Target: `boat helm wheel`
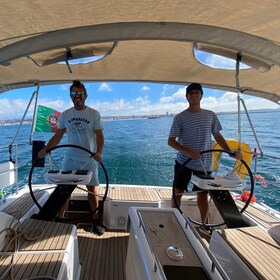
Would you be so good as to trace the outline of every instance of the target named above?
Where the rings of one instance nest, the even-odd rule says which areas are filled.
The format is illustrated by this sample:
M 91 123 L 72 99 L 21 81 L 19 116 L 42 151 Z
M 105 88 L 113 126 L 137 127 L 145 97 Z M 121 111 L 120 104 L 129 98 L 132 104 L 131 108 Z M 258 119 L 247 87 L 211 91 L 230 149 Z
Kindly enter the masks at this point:
M 32 183 L 32 179 L 33 171 L 35 167 L 38 160 L 38 157 L 33 163 L 29 173 L 28 183 L 30 194 L 34 202 L 41 211 L 42 207 L 37 200 L 33 192 Z M 94 153 L 87 149 L 83 147 L 76 145 L 70 144 L 67 144 L 63 145 L 58 145 L 54 147 L 47 150 L 48 155 L 52 150 L 64 148 L 70 148 L 68 147 L 76 148 L 82 150 L 86 152 L 91 156 L 94 156 Z M 100 165 L 103 171 L 105 179 L 105 183 L 106 187 L 105 186 L 105 191 L 100 204 L 98 205 L 104 205 L 104 203 L 107 197 L 109 186 L 109 181 L 107 172 L 105 167 L 103 163 L 99 162 Z M 98 207 L 90 213 L 90 215 L 98 211 L 100 207 Z M 89 191 L 85 189 L 83 189 L 83 191 L 89 193 Z M 80 217 L 76 219 L 75 219 L 76 221 L 84 217 Z M 67 219 L 60 219 L 63 220 L 69 220 Z M 88 213 L 87 215 L 84 216 L 88 216 Z
M 250 194 L 248 198 L 248 199 L 243 207 L 240 211 L 241 215 L 244 212 L 250 203 L 253 197 L 254 189 L 254 177 L 250 168 L 246 162 L 242 159 L 241 158 L 241 162 L 245 167 L 247 171 L 250 178 Z M 172 193 L 174 198 L 175 198 L 175 186 L 179 176 L 183 169 L 192 159 L 190 158 L 186 160 L 175 175 L 175 176 L 173 184 L 173 189 Z M 225 224 L 225 222 L 221 223 L 213 224 L 207 224 L 193 220 L 188 217 L 188 219 L 192 222 L 197 225 L 204 225 L 211 228 L 217 227 L 221 226 Z M 225 153 L 229 155 L 231 155 L 232 154 L 228 151 L 220 149 L 209 149 L 211 150 L 207 150 L 200 152 L 201 155 L 207 153 L 214 153 L 216 152 L 221 153 Z M 175 203 L 177 209 L 179 210 L 182 215 L 184 213 L 183 212 L 178 204 L 175 199 L 174 199 L 174 203 Z M 188 216 L 185 214 L 184 214 L 184 215 Z

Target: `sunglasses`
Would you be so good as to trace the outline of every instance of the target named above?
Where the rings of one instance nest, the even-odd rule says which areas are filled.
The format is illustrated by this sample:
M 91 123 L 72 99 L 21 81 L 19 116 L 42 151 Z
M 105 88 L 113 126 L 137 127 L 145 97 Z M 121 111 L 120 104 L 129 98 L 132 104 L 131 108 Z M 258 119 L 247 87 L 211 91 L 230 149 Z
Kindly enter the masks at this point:
M 70 96 L 73 97 L 75 97 L 77 94 L 80 98 L 81 97 L 86 94 L 84 93 L 86 92 L 78 92 L 72 91 L 71 93 L 70 91 Z
M 194 89 L 196 90 L 192 90 L 187 93 L 188 94 L 192 95 L 201 93 L 201 91 L 199 90 Z

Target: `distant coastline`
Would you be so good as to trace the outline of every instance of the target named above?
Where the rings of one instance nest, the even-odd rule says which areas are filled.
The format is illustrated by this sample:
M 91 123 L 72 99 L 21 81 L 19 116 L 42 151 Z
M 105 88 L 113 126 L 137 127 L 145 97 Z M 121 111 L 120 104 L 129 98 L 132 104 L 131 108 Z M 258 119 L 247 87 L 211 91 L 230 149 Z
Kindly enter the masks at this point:
M 278 109 L 262 109 L 248 110 L 249 114 L 252 113 L 265 113 L 280 112 L 280 108 Z M 235 114 L 238 112 L 234 111 L 230 111 L 232 112 L 217 112 L 217 115 L 226 115 Z M 242 111 L 241 114 L 245 114 L 245 111 Z
M 131 116 L 108 116 L 102 117 L 102 120 L 105 121 L 110 121 L 127 120 L 132 120 L 149 119 L 153 119 L 165 117 L 173 117 L 174 115 L 133 115 Z M 0 126 L 3 126 L 16 125 L 20 124 L 21 120 L 7 120 L 1 121 L 0 119 Z M 25 119 L 22 124 L 32 124 L 32 119 Z
M 141 115 L 121 116 L 106 116 L 102 117 L 103 121 L 111 121 L 126 120 L 130 120 L 151 119 L 155 119 L 165 117 L 174 117 L 175 114 L 171 114 L 165 113 L 167 114 L 159 115 Z M 0 120 L 0 126 L 4 126 L 17 125 L 21 123 L 21 120 L 16 119 L 18 120 Z M 251 113 L 265 113 L 280 112 L 280 109 L 260 109 L 258 110 L 248 110 L 250 114 Z M 234 111 L 230 111 L 232 112 L 217 112 L 217 115 L 226 115 L 235 114 L 238 112 Z M 27 119 L 22 122 L 22 124 L 28 124 L 28 125 L 32 124 L 32 119 Z M 246 112 L 242 111 L 241 113 L 243 114 Z

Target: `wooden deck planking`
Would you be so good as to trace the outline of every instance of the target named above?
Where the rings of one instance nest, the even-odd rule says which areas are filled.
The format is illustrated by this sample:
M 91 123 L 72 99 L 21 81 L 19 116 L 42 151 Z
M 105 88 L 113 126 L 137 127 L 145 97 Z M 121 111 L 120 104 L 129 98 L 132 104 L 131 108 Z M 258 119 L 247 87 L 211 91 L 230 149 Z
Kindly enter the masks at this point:
M 119 188 L 115 187 L 117 188 L 111 188 L 109 193 L 109 197 L 114 200 L 119 200 L 138 201 L 159 201 L 160 199 L 155 189 L 148 188 L 124 187 Z
M 146 188 L 142 187 L 136 188 L 138 187 L 113 187 L 109 189 L 108 196 L 111 199 L 118 200 L 139 201 L 158 201 L 161 199 L 160 198 L 156 189 Z M 77 188 L 73 191 L 72 196 L 74 198 L 77 196 L 87 196 L 87 193 L 83 190 L 85 190 L 85 187 L 81 186 L 82 190 Z M 104 188 L 99 186 L 97 190 L 100 194 L 104 193 Z
M 156 191 L 158 195 L 160 198 L 161 199 L 171 199 L 172 195 L 172 189 L 157 189 Z M 192 193 L 184 192 L 183 197 L 182 195 L 182 200 L 187 200 L 196 201 L 197 195 L 196 197 L 196 193 Z
M 105 233 L 103 236 L 99 236 L 92 234 L 83 232 L 82 230 L 79 230 L 78 233 L 79 251 L 81 264 L 81 274 L 80 279 L 112 280 L 125 280 L 125 266 L 126 252 L 128 243 L 128 239 L 129 233 L 123 232 L 114 232 L 110 231 Z
M 91 241 L 92 237 L 88 234 L 84 235 L 79 235 L 78 239 L 79 245 L 79 251 L 81 266 L 81 274 L 80 278 L 83 279 L 94 279 L 96 275 L 95 274 L 97 262 L 97 247 L 94 242 Z
M 23 223 L 21 231 L 27 233 L 28 237 L 33 238 L 37 237 L 42 232 L 42 236 L 34 240 L 29 241 L 25 239 L 21 242 L 20 251 L 34 251 L 57 250 L 65 250 L 67 245 L 69 241 L 70 235 L 73 229 L 73 225 L 71 225 L 60 223 L 50 222 L 39 220 L 35 220 L 31 219 Z
M 102 241 L 102 238 L 98 238 L 97 240 L 96 238 L 96 244 L 95 242 L 96 247 L 95 249 L 97 254 L 96 255 L 96 261 L 97 259 L 96 266 L 94 276 L 94 278 L 99 279 L 103 279 L 105 280 L 102 274 L 102 269 L 104 269 L 105 268 L 107 264 L 107 260 L 103 260 L 105 249 L 105 247 Z
M 247 227 L 249 228 L 231 229 L 227 229 L 218 231 L 222 236 L 232 248 L 243 260 L 251 269 L 255 273 L 259 279 L 280 279 L 280 269 L 279 271 L 280 264 L 280 247 L 278 243 L 272 238 L 268 234 L 257 227 Z
M 14 217 L 19 220 L 33 205 L 34 207 L 34 202 L 30 194 L 29 193 L 25 193 L 25 194 L 18 198 L 13 202 L 2 210 L 2 212 L 4 212 Z M 46 194 L 46 192 L 41 190 L 39 191 L 34 191 L 34 195 L 37 201 L 41 199 L 44 194 Z
M 101 265 L 100 278 L 102 277 L 104 279 L 110 279 L 109 276 L 109 270 L 115 265 L 112 265 L 113 261 L 112 259 L 113 253 L 111 252 L 110 251 L 112 244 L 112 238 L 108 238 L 107 242 L 103 241 L 105 240 L 103 238 L 102 241 L 104 248 L 101 260 L 102 261 L 103 259 L 107 261 L 104 262 L 105 265 Z
M 57 278 L 59 271 L 63 261 L 64 253 L 58 253 L 36 254 L 24 254 L 18 253 L 13 265 L 13 280 L 17 280 L 28 279 L 32 277 L 37 277 L 41 276 Z M 6 258 L 4 262 L 0 265 L 0 274 L 4 268 L 8 266 L 10 258 Z M 10 272 L 4 277 L 0 279 L 4 280 L 11 280 Z
M 87 236 L 83 238 L 78 237 L 78 242 L 80 242 L 80 240 L 83 240 L 84 245 L 83 247 L 85 248 L 83 252 L 79 247 L 80 262 L 81 264 L 81 279 L 86 279 L 95 278 L 95 272 L 93 275 L 93 270 L 94 272 L 96 271 L 97 261 L 97 256 L 98 250 L 97 252 L 97 247 L 91 240 L 90 236 Z
M 83 195 L 87 196 L 87 190 L 86 186 L 82 185 L 78 185 L 78 187 L 76 187 L 72 193 L 72 195 Z M 99 186 L 97 186 L 96 189 L 98 193 L 103 193 L 105 191 L 105 187 Z
M 31 277 L 45 276 L 57 278 L 59 272 L 63 264 L 63 259 L 67 252 L 66 250 L 70 240 L 70 236 L 75 233 L 73 225 L 52 222 L 39 220 L 30 219 L 23 222 L 17 234 L 20 236 L 19 249 L 13 262 L 14 279 L 28 279 Z M 1 264 L 0 275 L 4 269 L 8 267 L 11 259 L 10 255 L 5 255 Z M 9 248 L 11 252 L 15 252 L 13 244 Z M 5 279 L 10 279 L 10 271 Z
M 113 259 L 119 260 L 116 263 L 112 262 L 112 267 L 110 270 L 110 272 L 109 279 L 113 279 L 113 278 L 116 273 L 116 278 L 114 279 L 122 279 L 123 276 L 124 278 L 125 272 L 125 266 L 126 252 L 127 248 L 125 247 L 123 247 L 123 241 L 119 234 L 119 233 L 116 232 L 116 238 L 113 239 Z M 120 239 L 119 243 L 118 240 L 118 239 Z M 120 247 L 121 249 L 118 248 Z
M 256 221 L 264 227 L 268 229 L 276 225 L 280 224 L 280 223 L 279 219 L 276 218 L 271 215 L 270 214 L 259 209 L 258 209 L 252 205 L 249 205 L 245 211 L 244 213 L 246 214 L 254 220 Z M 243 208 L 245 204 L 244 202 L 236 200 L 237 201 L 235 201 L 239 209 Z
M 126 253 L 128 242 L 128 233 L 122 232 L 107 232 L 101 237 L 78 230 L 79 253 L 82 265 L 81 270 L 81 275 L 80 279 L 125 280 L 125 271 Z M 42 242 L 30 241 L 21 245 L 28 250 L 52 250 L 55 248 L 59 250 L 67 245 L 67 236 L 71 228 L 66 224 L 53 223 L 45 229 L 44 221 L 35 220 L 33 227 L 37 227 L 44 228 L 46 234 L 52 238 L 52 243 L 44 239 Z M 115 188 L 108 195 L 115 197 L 114 199 L 126 200 L 127 199 L 143 201 L 157 201 L 161 199 L 170 199 L 172 192 L 170 189 L 163 190 L 143 188 Z M 41 270 L 42 263 L 40 263 L 41 259 L 48 260 L 50 267 L 59 269 L 59 259 L 58 255 L 48 256 L 48 259 L 42 255 L 37 267 L 32 267 L 33 276 L 37 276 L 44 271 L 48 273 L 48 269 L 45 265 Z M 257 209 L 256 214 L 260 216 L 271 227 L 275 225 L 275 220 L 272 216 Z M 159 254 L 163 259 L 168 257 L 163 252 L 165 246 L 158 246 Z M 183 198 L 186 199 L 196 200 L 196 194 L 187 193 Z M 81 193 L 86 198 L 87 193 L 77 189 L 73 192 Z M 34 261 L 36 257 L 31 254 L 27 260 Z M 183 254 L 192 254 L 187 247 Z M 241 239 L 244 247 L 249 243 L 245 240 Z M 252 206 L 248 206 L 248 210 L 252 211 L 256 211 Z M 278 266 L 264 269 L 264 273 L 272 269 Z M 58 262 L 58 266 L 54 263 L 57 257 Z M 165 236 L 166 240 L 170 240 L 170 236 Z M 29 228 L 28 224 L 24 224 L 25 228 Z M 264 279 L 272 279 L 265 276 Z M 280 278 L 276 271 L 276 276 Z M 33 236 L 37 234 L 34 231 Z M 269 263 L 265 264 L 269 267 Z M 22 264 L 23 267 L 27 265 Z

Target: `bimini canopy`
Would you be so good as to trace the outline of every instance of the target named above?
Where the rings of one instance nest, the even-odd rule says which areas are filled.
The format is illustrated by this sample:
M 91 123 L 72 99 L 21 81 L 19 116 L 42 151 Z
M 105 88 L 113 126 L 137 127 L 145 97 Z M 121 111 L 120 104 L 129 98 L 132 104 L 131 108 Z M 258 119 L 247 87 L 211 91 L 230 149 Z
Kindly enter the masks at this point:
M 263 0 L 209 1 L 146 0 L 136 1 L 61 0 L 53 1 L 38 0 L 18 1 L 2 0 L 0 22 L 0 91 L 4 92 L 12 89 L 30 86 L 63 83 L 67 83 L 77 78 L 83 81 L 139 81 L 165 83 L 188 84 L 192 82 L 200 82 L 206 87 L 234 91 L 240 91 L 245 94 L 266 98 L 279 104 L 280 100 L 280 16 L 280 1 Z M 204 65 L 197 61 L 193 54 L 195 48 L 238 59 L 252 67 L 240 70 L 238 85 L 234 70 L 215 69 Z M 91 56 L 103 59 L 81 64 L 71 64 L 72 59 L 83 59 Z

